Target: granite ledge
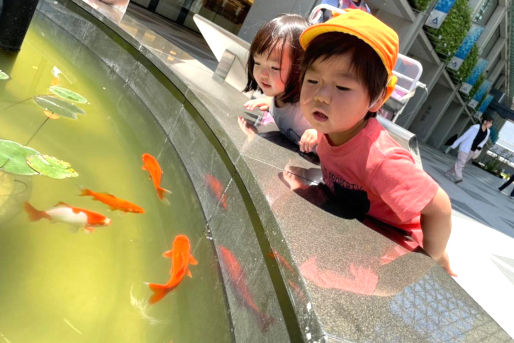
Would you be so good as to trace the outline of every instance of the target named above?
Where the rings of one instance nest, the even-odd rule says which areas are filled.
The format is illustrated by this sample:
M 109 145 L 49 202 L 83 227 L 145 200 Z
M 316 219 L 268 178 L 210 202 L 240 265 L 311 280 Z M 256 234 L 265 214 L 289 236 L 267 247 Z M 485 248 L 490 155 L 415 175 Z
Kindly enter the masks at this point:
M 95 0 L 70 0 L 99 20 L 121 37 L 150 61 L 171 81 L 205 121 L 224 149 L 254 203 L 267 238 L 282 260 L 275 255 L 290 296 L 297 307 L 296 311 L 306 341 L 393 341 L 397 339 L 420 342 L 458 338 L 467 342 L 498 341 L 511 341 L 507 334 L 439 267 L 428 257 L 417 251 L 413 253 L 401 245 L 405 243 L 400 237 L 385 237 L 381 229 L 373 230 L 355 220 L 346 220 L 323 211 L 299 195 L 290 191 L 279 178 L 286 165 L 297 167 L 297 175 L 304 178 L 309 171 L 317 171 L 319 167 L 299 155 L 294 147 L 273 133 L 273 128 L 254 136 L 243 132 L 236 121 L 238 116 L 252 116 L 256 113 L 245 113 L 241 105 L 247 100 L 244 95 L 223 82 L 212 77 L 212 71 L 129 16 L 120 17 L 110 12 L 108 6 Z M 465 325 L 450 324 L 465 321 Z M 96 3 L 97 8 L 90 7 Z

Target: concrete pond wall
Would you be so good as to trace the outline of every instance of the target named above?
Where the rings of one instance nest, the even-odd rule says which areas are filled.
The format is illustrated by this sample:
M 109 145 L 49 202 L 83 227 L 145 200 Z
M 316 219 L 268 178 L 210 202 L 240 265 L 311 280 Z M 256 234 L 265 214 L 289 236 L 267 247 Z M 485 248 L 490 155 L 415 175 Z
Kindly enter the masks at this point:
M 285 166 L 306 183 L 317 184 L 320 179 L 319 166 L 303 156 L 279 134 L 273 124 L 255 135 L 240 129 L 237 116 L 253 117 L 256 113 L 245 113 L 242 105 L 247 99 L 243 94 L 213 76 L 211 70 L 128 15 L 123 16 L 96 0 L 40 0 L 37 13 L 56 24 L 54 30 L 64 30 L 74 39 L 82 43 L 82 47 L 71 52 L 69 58 L 81 65 L 81 49 L 88 49 L 97 55 L 107 76 L 124 80 L 124 88 L 113 92 L 114 99 L 129 91 L 137 95 L 168 137 L 160 150 L 166 177 L 174 177 L 166 172 L 166 157 L 178 153 L 202 206 L 206 222 L 205 236 L 212 241 L 221 263 L 215 263 L 222 275 L 232 326 L 232 339 L 237 342 L 509 342 L 510 338 L 433 260 L 419 250 L 410 251 L 411 242 L 396 233 L 388 234 L 379 226 L 373 229 L 356 220 L 345 219 L 321 209 L 317 204 L 315 186 L 310 193 L 300 194 L 290 191 L 283 181 Z M 221 192 L 215 198 L 206 183 L 206 174 L 219 180 Z M 223 255 L 228 249 L 237 263 L 228 266 Z M 234 265 L 240 267 L 240 279 L 234 280 Z M 137 128 L 137 117 L 129 122 Z

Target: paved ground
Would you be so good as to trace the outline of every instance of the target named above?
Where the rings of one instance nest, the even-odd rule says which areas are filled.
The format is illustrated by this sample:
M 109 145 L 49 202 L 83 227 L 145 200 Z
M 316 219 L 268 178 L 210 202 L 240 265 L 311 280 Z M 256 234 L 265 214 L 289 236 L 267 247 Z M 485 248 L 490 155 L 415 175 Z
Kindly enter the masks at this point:
M 449 195 L 452 201 L 453 213 L 453 228 L 448 247 L 452 268 L 458 275 L 455 280 L 514 338 L 514 321 L 511 314 L 514 309 L 514 216 L 514 199 L 508 198 L 512 185 L 501 193 L 496 189 L 502 184 L 502 180 L 471 164 L 466 167 L 463 182 L 455 184 L 444 176 L 444 172 L 456 161 L 454 157 L 427 146 L 422 146 L 420 150 L 424 168 L 441 186 Z M 217 63 L 208 46 L 199 35 L 188 29 L 173 23 L 136 5 L 131 4 L 127 12 L 142 21 L 150 28 L 180 47 L 213 71 Z
M 420 150 L 424 169 L 438 182 L 451 198 L 453 211 L 453 226 L 448 248 L 452 268 L 458 275 L 455 280 L 514 338 L 514 322 L 512 318 L 514 303 L 514 200 L 509 197 L 512 185 L 505 189 L 503 193 L 498 191 L 498 187 L 503 183 L 501 179 L 469 163 L 464 170 L 464 181 L 456 185 L 443 175 L 455 161 L 455 157 L 441 152 L 428 146 L 422 146 Z
M 421 152 L 424 169 L 434 178 L 451 197 L 453 209 L 458 211 L 481 223 L 494 228 L 499 231 L 513 238 L 514 238 L 514 200 L 509 197 L 512 185 L 502 192 L 498 192 L 498 187 L 505 181 L 469 163 L 464 170 L 464 182 L 456 184 L 444 176 L 444 172 L 450 168 L 455 162 L 455 156 L 447 155 L 439 151 L 427 146 L 422 146 Z

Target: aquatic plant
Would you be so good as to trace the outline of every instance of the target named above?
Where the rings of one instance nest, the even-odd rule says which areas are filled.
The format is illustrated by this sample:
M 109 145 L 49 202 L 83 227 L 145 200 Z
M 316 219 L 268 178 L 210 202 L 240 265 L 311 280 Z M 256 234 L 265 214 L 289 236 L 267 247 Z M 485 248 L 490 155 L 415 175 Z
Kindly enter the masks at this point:
M 56 97 L 48 95 L 44 95 L 40 96 L 35 96 L 34 101 L 40 106 L 46 110 L 48 110 L 54 114 L 68 118 L 73 119 L 77 119 L 77 114 L 84 114 L 85 111 L 74 105 Z
M 68 162 L 62 161 L 52 156 L 43 155 L 36 150 L 13 141 L 5 140 L 0 140 L 0 169 L 6 172 L 19 175 L 44 175 L 52 178 L 59 179 L 70 177 L 76 177 L 79 175 L 71 166 Z
M 49 91 L 54 94 L 64 99 L 84 104 L 88 103 L 87 99 L 81 95 L 75 92 L 65 88 L 54 85 L 49 87 Z
M 56 179 L 61 179 L 71 177 L 77 177 L 78 173 L 72 168 L 70 163 L 60 160 L 52 156 L 39 154 L 35 155 L 28 156 L 26 161 L 29 166 L 33 169 L 39 173 L 43 175 L 49 176 Z

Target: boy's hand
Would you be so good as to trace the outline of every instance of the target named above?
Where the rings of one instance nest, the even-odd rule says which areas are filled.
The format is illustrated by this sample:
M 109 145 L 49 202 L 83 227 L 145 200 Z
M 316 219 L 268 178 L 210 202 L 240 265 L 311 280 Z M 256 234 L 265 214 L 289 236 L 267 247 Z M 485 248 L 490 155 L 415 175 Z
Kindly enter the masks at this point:
M 451 203 L 447 194 L 439 186 L 439 188 L 436 194 L 429 204 L 421 211 L 421 225 L 423 233 L 423 249 L 435 260 L 452 276 L 456 276 L 450 268 L 448 255 L 446 251 L 446 247 L 451 231 Z
M 456 275 L 452 270 L 450 266 L 448 254 L 445 250 L 444 252 L 440 258 L 437 261 L 441 267 L 443 267 L 450 276 L 457 277 L 457 273 Z
M 307 129 L 302 135 L 302 136 L 299 142 L 299 147 L 300 151 L 308 153 L 308 152 L 312 152 L 317 143 L 317 131 L 314 129 Z
M 270 109 L 272 98 L 270 97 L 265 97 L 263 98 L 259 98 L 250 100 L 245 103 L 244 106 L 246 109 L 251 110 L 258 109 L 262 111 L 266 111 Z

